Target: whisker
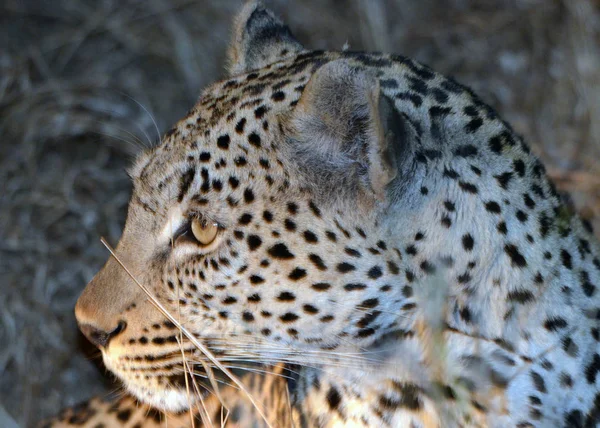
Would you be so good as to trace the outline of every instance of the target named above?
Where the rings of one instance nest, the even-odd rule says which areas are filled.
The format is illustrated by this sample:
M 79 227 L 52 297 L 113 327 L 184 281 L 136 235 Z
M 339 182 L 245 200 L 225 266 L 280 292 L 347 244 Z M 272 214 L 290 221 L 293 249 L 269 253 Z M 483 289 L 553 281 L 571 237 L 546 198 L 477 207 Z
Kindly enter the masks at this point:
M 397 318 L 409 318 L 408 315 L 407 315 L 393 311 L 386 310 L 377 308 L 368 308 L 361 306 L 355 306 L 354 309 L 356 309 L 363 313 L 367 314 L 371 314 L 374 312 L 379 312 L 392 315 Z M 332 301 L 327 303 L 333 306 L 337 305 L 342 307 L 342 303 L 338 302 L 334 302 Z
M 117 140 L 121 142 L 125 143 L 131 148 L 126 151 L 130 154 L 131 154 L 139 152 L 140 148 L 139 143 L 135 141 L 130 140 L 123 137 L 106 132 L 98 131 L 97 130 L 92 132 L 100 136 L 107 137 L 111 139 Z
M 293 379 L 292 377 L 288 376 L 272 371 L 267 370 L 259 369 L 249 366 L 245 366 L 226 364 L 225 366 L 231 369 L 237 369 L 246 371 L 250 372 L 276 376 L 282 377 L 288 379 Z M 202 362 L 198 362 L 198 364 L 202 364 Z M 197 362 L 191 361 L 195 364 Z
M 161 134 L 159 130 L 159 128 L 156 121 L 155 121 L 154 117 L 144 105 L 131 96 L 123 92 L 119 91 L 122 95 L 128 98 L 134 102 L 147 113 L 151 120 L 157 133 L 157 137 L 159 142 L 161 141 Z
M 250 393 L 239 379 L 230 372 L 227 368 L 222 365 L 209 349 L 201 343 L 198 339 L 179 323 L 147 288 L 139 282 L 126 266 L 122 262 L 118 257 L 112 248 L 104 238 L 101 238 L 101 241 L 115 259 L 128 275 L 149 298 L 151 302 L 165 317 L 179 328 L 185 336 L 225 374 L 233 381 L 248 398 L 268 427 L 273 428 L 262 410 L 258 405 Z
M 258 344 L 250 343 L 244 343 L 240 341 L 237 343 L 232 343 L 231 338 L 222 340 L 227 343 L 223 345 L 216 345 L 211 343 L 213 349 L 220 351 L 225 351 L 229 354 L 233 354 L 232 350 L 238 350 L 241 352 L 247 352 L 260 349 L 261 352 L 255 354 L 258 359 L 265 351 L 276 352 L 297 356 L 304 358 L 308 357 L 329 358 L 336 360 L 340 358 L 350 358 L 353 362 L 376 363 L 382 363 L 381 359 L 365 357 L 365 354 L 370 355 L 385 352 L 385 350 L 368 351 L 358 352 L 346 352 L 319 350 L 308 350 L 295 348 L 292 346 L 288 346 L 266 342 Z M 210 342 L 215 342 L 212 338 Z
M 307 364 L 298 364 L 293 361 L 289 361 L 272 359 L 265 362 L 265 365 L 274 367 L 280 364 L 290 364 L 299 365 L 306 368 L 317 370 L 322 373 L 329 375 L 330 377 L 339 378 L 339 375 L 327 369 L 322 366 L 314 366 Z M 294 371 L 288 368 L 283 369 L 300 377 L 302 377 L 301 373 Z M 280 376 L 288 379 L 291 377 L 275 373 L 270 373 L 270 374 Z M 356 369 L 361 367 L 347 366 L 346 368 Z M 206 376 L 199 374 L 198 376 L 206 378 Z M 343 367 L 345 366 L 336 365 L 336 367 Z M 256 360 L 248 360 L 252 363 Z M 221 381 L 221 383 L 228 384 L 225 382 Z M 190 361 L 194 362 L 193 360 Z M 202 364 L 202 362 L 199 363 Z
M 144 144 L 143 140 L 142 140 L 134 133 L 112 123 L 109 123 L 111 127 L 116 129 L 119 131 L 129 135 L 132 139 L 131 141 L 125 140 L 130 142 L 135 148 L 139 150 L 139 149 L 143 150 L 147 148 Z M 97 133 L 105 135 L 112 138 L 118 139 L 118 137 L 110 134 L 96 131 Z M 101 120 L 91 120 L 101 125 L 106 125 L 107 123 Z M 110 110 L 100 109 L 100 111 L 104 112 L 109 114 L 112 113 Z M 145 134 L 145 131 L 137 124 L 138 128 Z
M 233 347 L 228 350 L 228 355 L 220 357 L 220 361 L 247 361 L 257 363 L 262 363 L 276 361 L 290 363 L 303 366 L 310 366 L 307 362 L 307 356 L 300 353 L 287 355 L 271 356 L 260 353 L 249 353 L 246 349 Z M 334 363 L 339 366 L 351 368 L 357 368 L 364 367 L 365 364 L 376 364 L 381 362 L 379 360 L 371 359 L 363 359 L 359 361 L 354 361 L 351 359 L 344 360 L 334 356 L 330 356 L 326 355 L 310 355 L 320 362 Z
M 153 143 L 149 135 L 146 131 L 143 126 L 136 122 L 136 126 L 139 130 L 144 136 L 147 142 L 147 145 L 144 144 L 144 148 L 146 149 L 150 149 L 153 145 Z M 140 137 L 140 142 L 143 143 L 143 139 L 142 141 Z

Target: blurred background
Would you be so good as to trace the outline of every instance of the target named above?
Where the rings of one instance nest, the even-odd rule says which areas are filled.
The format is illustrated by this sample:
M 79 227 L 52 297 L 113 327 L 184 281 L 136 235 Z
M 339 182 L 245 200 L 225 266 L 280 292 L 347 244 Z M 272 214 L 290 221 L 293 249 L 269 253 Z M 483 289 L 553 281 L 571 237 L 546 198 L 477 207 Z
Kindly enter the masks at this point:
M 0 0 L 0 273 L 0 426 L 28 426 L 61 408 L 117 387 L 98 365 L 98 352 L 91 350 L 76 328 L 72 309 L 79 293 L 108 256 L 99 239 L 103 235 L 116 244 L 123 224 L 130 188 L 124 169 L 139 150 L 149 146 L 193 105 L 202 87 L 224 76 L 224 59 L 232 18 L 239 7 L 239 0 Z M 596 0 L 271 0 L 265 2 L 288 23 L 299 40 L 312 49 L 340 49 L 347 42 L 352 50 L 377 50 L 406 54 L 472 87 L 525 137 L 544 161 L 559 187 L 572 195 L 573 204 L 589 220 L 600 213 L 600 3 Z

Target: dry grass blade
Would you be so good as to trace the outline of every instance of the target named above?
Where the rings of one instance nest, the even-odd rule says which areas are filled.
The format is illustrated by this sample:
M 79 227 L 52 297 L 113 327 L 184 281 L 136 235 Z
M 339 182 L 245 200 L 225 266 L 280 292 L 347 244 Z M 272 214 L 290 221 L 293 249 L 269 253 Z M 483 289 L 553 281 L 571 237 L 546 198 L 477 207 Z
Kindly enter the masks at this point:
M 186 338 L 222 372 L 244 393 L 269 428 L 273 428 L 269 422 L 261 407 L 250 393 L 242 382 L 213 355 L 211 351 L 207 348 L 175 318 L 145 286 L 139 282 L 135 276 L 131 272 L 122 262 L 108 242 L 104 238 L 100 238 L 102 243 L 128 275 L 147 296 L 155 307 L 184 334 Z
M 193 375 L 187 363 L 187 361 L 183 347 L 182 338 L 178 336 L 177 341 L 180 348 L 181 352 L 185 383 L 186 387 L 186 391 L 188 398 L 188 402 L 190 405 L 189 412 L 191 427 L 195 428 L 194 416 L 192 409 L 193 409 L 190 392 L 188 376 L 184 374 L 190 372 L 192 379 Z
M 292 406 L 291 402 L 291 398 L 289 390 L 289 383 L 286 382 L 286 387 L 285 385 L 286 391 L 287 400 L 290 423 L 291 428 L 295 428 L 295 426 L 293 416 Z

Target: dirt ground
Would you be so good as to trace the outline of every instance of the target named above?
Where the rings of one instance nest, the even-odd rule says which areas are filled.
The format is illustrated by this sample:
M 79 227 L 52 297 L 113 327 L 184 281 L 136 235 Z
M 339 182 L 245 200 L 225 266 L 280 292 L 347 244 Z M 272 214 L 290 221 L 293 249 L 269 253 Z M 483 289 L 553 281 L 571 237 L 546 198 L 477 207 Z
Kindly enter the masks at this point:
M 202 87 L 224 75 L 224 56 L 232 18 L 240 1 L 138 0 L 0 0 L 0 242 L 0 426 L 28 426 L 63 407 L 116 387 L 98 366 L 98 354 L 87 346 L 76 328 L 73 310 L 76 297 L 108 256 L 99 239 L 103 235 L 113 244 L 118 240 L 131 187 L 124 170 L 138 151 L 150 145 L 192 106 Z M 472 87 L 522 133 L 545 162 L 560 188 L 569 191 L 578 210 L 589 219 L 600 214 L 600 3 L 596 0 L 273 0 L 266 3 L 285 19 L 307 48 L 338 49 L 348 42 L 351 49 L 391 51 L 408 55 Z

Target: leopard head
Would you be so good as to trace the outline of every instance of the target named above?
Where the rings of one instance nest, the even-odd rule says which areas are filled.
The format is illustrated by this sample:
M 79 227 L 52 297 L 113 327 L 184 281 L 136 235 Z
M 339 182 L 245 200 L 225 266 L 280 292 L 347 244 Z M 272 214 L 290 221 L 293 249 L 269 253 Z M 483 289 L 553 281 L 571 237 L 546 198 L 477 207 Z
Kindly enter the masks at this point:
M 267 364 L 284 361 L 318 364 L 335 358 L 335 352 L 354 352 L 369 346 L 399 322 L 392 309 L 411 296 L 407 287 L 397 285 L 402 256 L 388 241 L 393 225 L 388 221 L 390 205 L 406 187 L 414 134 L 382 90 L 375 73 L 358 67 L 338 53 L 307 52 L 279 20 L 257 3 L 248 4 L 237 19 L 230 53 L 230 78 L 206 89 L 196 106 L 164 138 L 160 145 L 139 157 L 131 169 L 133 191 L 124 231 L 113 256 L 90 282 L 76 304 L 76 316 L 83 333 L 101 349 L 105 364 L 138 398 L 164 409 L 180 410 L 190 405 L 182 357 L 200 378 L 211 361 L 181 334 L 178 323 L 206 346 L 226 367 L 239 367 L 241 360 Z M 165 310 L 178 322 L 165 318 Z M 163 306 L 160 311 L 150 295 Z

